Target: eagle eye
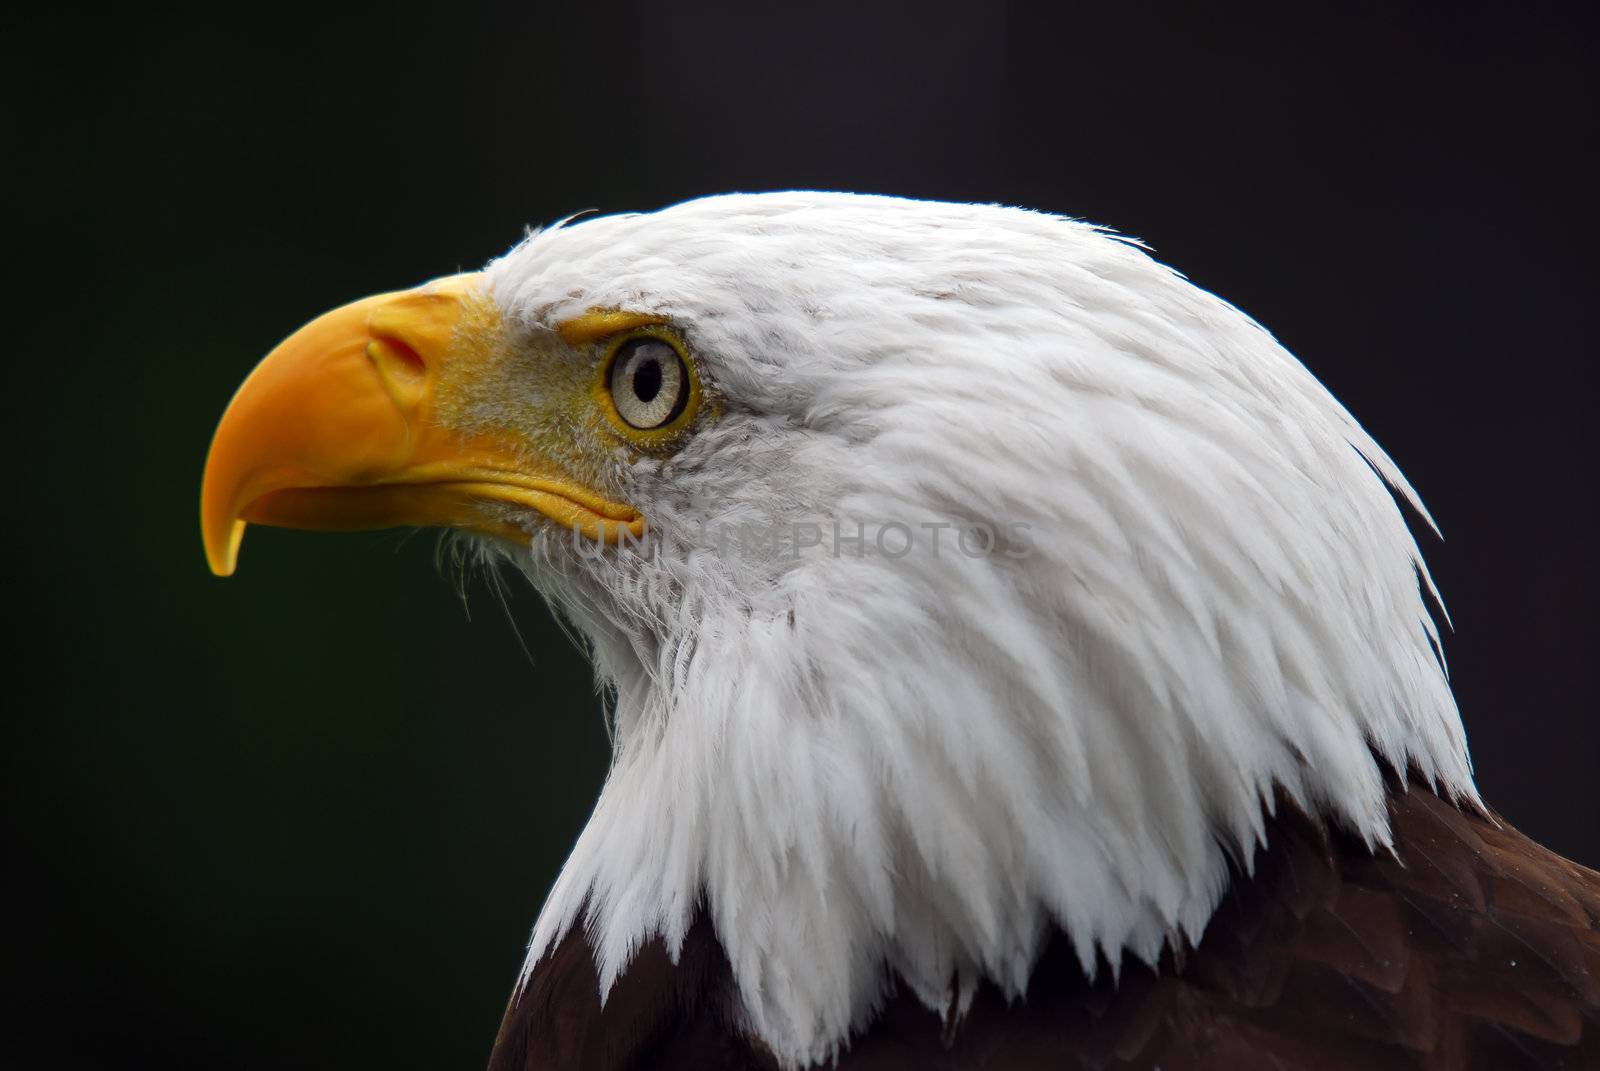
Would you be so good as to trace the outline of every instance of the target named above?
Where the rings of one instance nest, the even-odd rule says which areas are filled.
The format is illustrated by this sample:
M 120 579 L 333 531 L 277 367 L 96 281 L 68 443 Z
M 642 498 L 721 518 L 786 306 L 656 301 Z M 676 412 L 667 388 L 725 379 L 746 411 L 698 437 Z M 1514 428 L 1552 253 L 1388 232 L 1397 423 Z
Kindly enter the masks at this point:
M 608 383 L 609 392 L 617 413 L 628 426 L 641 431 L 660 429 L 673 422 L 685 411 L 691 392 L 691 379 L 683 358 L 673 345 L 653 334 L 626 339 L 616 349 L 611 359 Z

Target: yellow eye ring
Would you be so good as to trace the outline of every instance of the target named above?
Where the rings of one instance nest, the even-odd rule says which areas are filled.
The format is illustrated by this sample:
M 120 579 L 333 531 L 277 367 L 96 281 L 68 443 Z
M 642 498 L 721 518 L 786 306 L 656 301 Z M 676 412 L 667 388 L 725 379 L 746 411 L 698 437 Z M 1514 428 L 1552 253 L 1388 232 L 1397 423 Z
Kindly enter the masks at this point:
M 615 431 L 628 442 L 640 448 L 658 450 L 676 445 L 699 411 L 703 398 L 700 380 L 681 337 L 666 324 L 653 324 L 620 333 L 606 341 L 594 390 L 597 402 Z

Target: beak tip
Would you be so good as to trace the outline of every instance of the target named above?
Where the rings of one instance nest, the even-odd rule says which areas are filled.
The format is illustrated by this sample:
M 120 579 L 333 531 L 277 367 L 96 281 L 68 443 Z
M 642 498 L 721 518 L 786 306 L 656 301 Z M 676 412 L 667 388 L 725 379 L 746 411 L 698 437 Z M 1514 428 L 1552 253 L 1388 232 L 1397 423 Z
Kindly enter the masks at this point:
M 236 570 L 239 548 L 246 525 L 245 521 L 234 519 L 223 532 L 209 528 L 203 533 L 207 561 L 212 575 L 222 578 L 232 576 Z

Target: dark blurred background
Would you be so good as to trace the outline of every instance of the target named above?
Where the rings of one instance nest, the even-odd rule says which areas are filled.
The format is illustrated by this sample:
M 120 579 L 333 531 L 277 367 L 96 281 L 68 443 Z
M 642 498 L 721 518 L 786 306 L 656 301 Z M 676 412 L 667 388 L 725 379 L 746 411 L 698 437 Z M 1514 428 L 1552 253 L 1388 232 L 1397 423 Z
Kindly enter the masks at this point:
M 754 12 L 734 5 L 396 5 L 347 16 L 285 3 L 256 11 L 215 6 L 70 17 L 35 8 L 11 15 L 3 67 L 13 281 L 6 290 L 11 674 L 3 743 L 7 885 L 23 902 L 9 914 L 0 1063 L 7 1067 L 469 1068 L 481 1067 L 538 908 L 600 785 L 608 752 L 587 667 L 535 597 L 512 584 L 509 606 L 531 658 L 483 581 L 458 598 L 426 532 L 334 536 L 252 529 L 237 579 L 208 576 L 197 531 L 197 487 L 210 431 L 240 378 L 289 329 L 344 300 L 482 264 L 533 225 L 582 209 L 643 210 L 704 193 L 804 186 L 1022 204 L 1112 224 L 1267 324 L 1352 408 L 1409 473 L 1449 537 L 1427 547 L 1456 623 L 1447 649 L 1486 796 L 1523 830 L 1590 865 L 1600 864 L 1594 614 L 1596 43 L 1592 5 L 1416 5 L 1232 16 L 1211 5 L 895 6 Z

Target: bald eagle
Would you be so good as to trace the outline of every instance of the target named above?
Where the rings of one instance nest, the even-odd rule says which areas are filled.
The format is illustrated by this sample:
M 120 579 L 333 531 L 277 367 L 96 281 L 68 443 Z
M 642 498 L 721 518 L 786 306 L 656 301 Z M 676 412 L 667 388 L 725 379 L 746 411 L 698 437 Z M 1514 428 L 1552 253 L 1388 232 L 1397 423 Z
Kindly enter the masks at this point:
M 270 354 L 240 387 L 216 431 L 204 478 L 201 525 L 211 568 L 230 574 L 247 523 L 330 528 L 444 526 L 473 554 L 519 568 L 588 643 L 613 732 L 614 757 L 596 806 L 539 915 L 491 1057 L 492 1068 L 1600 1067 L 1600 877 L 1524 838 L 1481 802 L 1434 626 L 1436 593 L 1399 503 L 1428 516 L 1394 462 L 1312 375 L 1253 320 L 1103 228 L 1021 209 L 838 194 L 711 196 L 654 213 L 591 218 L 535 232 L 484 270 L 357 302 L 312 321 Z

